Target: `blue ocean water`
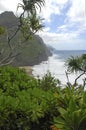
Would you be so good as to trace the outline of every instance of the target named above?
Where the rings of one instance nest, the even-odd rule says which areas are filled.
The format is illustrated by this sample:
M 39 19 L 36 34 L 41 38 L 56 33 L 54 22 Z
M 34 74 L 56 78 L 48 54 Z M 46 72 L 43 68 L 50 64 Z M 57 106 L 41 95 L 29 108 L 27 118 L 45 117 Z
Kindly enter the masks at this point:
M 49 57 L 47 61 L 44 61 L 38 65 L 33 66 L 33 75 L 36 77 L 40 77 L 40 78 L 44 76 L 47 72 L 48 70 L 52 75 L 53 76 L 58 79 L 63 83 L 61 84 L 65 84 L 67 83 L 67 79 L 65 71 L 67 70 L 66 66 L 65 65 L 66 60 L 71 56 L 79 56 L 83 54 L 86 54 L 86 51 L 85 50 L 69 51 L 64 50 L 58 51 L 59 50 L 54 50 L 53 53 L 54 54 L 50 57 Z M 69 77 L 70 82 L 73 83 L 74 83 L 75 78 L 79 75 L 77 74 L 70 74 Z M 82 77 L 79 81 L 79 83 L 81 83 L 84 77 Z
M 82 54 L 86 54 L 86 50 L 55 50 L 54 49 L 53 54 L 56 54 L 58 56 L 55 58 L 58 58 L 65 61 L 70 57 L 72 56 L 76 57 L 77 56 L 81 56 Z

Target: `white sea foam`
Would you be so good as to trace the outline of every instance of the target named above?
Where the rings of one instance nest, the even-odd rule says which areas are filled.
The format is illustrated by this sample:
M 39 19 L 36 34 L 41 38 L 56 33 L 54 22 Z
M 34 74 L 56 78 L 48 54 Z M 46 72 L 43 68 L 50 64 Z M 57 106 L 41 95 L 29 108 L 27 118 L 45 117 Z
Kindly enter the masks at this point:
M 38 65 L 35 65 L 33 68 L 33 72 L 32 72 L 35 77 L 37 77 L 41 78 L 42 77 L 49 71 L 52 75 L 53 76 L 61 81 L 62 84 L 66 84 L 68 81 L 67 80 L 66 73 L 65 75 L 66 68 L 64 64 L 66 63 L 58 58 L 58 57 L 59 56 L 54 54 L 53 56 L 48 58 L 48 61 L 44 61 Z M 79 75 L 77 74 L 72 74 L 68 75 L 68 76 L 71 83 L 74 83 L 75 78 Z M 85 77 L 82 77 L 82 78 L 78 80 L 78 83 L 82 84 L 82 79 Z

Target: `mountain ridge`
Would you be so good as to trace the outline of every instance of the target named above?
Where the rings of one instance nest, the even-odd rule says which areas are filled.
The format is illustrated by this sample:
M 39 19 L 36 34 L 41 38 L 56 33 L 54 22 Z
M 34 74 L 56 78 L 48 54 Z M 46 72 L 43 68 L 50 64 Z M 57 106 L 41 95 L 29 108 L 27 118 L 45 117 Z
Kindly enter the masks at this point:
M 15 51 L 17 51 L 21 52 L 21 54 L 15 58 L 15 59 L 12 64 L 12 65 L 17 66 L 30 66 L 38 64 L 43 61 L 49 59 L 47 58 L 53 54 L 50 51 L 50 50 L 46 45 L 41 37 L 37 35 L 34 35 L 32 39 L 33 40 L 28 40 L 24 43 L 23 47 L 20 47 L 20 48 Z M 6 11 L 1 14 L 0 15 L 0 26 L 2 26 L 6 27 L 10 36 L 12 35 L 18 26 L 19 22 L 19 19 L 15 16 L 13 12 Z M 19 43 L 19 39 L 21 42 L 22 37 L 20 32 L 12 39 L 11 43 L 12 42 L 11 44 L 14 44 Z M 2 41 L 4 40 L 0 39 L 1 42 L 4 42 Z

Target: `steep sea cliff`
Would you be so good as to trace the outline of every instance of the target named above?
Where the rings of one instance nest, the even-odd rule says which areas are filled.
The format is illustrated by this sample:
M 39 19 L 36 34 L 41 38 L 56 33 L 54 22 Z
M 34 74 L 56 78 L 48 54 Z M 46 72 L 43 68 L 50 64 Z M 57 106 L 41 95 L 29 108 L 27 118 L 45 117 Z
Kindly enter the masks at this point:
M 15 46 L 16 44 L 16 49 L 15 47 L 14 53 L 19 53 L 19 54 L 15 59 L 12 64 L 14 66 L 30 66 L 38 64 L 43 61 L 47 60 L 50 55 L 52 55 L 51 51 L 50 50 L 44 43 L 42 39 L 42 38 L 37 35 L 35 35 L 29 40 L 23 42 L 25 43 L 22 43 L 22 35 L 20 31 L 17 34 L 11 41 L 12 46 Z M 4 26 L 7 30 L 8 36 L 11 37 L 17 28 L 19 23 L 19 19 L 15 16 L 13 12 L 6 12 L 8 11 L 5 12 L 1 14 L 0 15 L 0 26 Z M 0 45 L 0 51 L 3 47 L 4 49 L 5 50 L 9 50 L 9 47 L 6 40 L 6 36 L 2 36 L 4 37 L 0 37 L 0 43 L 4 43 Z

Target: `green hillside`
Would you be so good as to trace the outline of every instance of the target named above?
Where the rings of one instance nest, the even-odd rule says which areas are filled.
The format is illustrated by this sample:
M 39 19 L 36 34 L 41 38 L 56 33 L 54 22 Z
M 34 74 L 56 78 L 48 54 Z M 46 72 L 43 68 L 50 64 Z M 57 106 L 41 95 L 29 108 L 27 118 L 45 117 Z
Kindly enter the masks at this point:
M 48 59 L 49 58 L 47 57 L 51 55 L 51 53 L 49 49 L 44 43 L 42 39 L 43 38 L 41 38 L 37 35 L 34 36 L 30 39 L 32 40 L 25 41 L 25 39 L 24 39 L 22 34 L 20 33 L 22 32 L 18 32 L 16 36 L 12 39 L 11 44 L 12 45 L 14 46 L 15 45 L 17 46 L 15 50 L 14 49 L 14 53 L 19 53 L 19 54 L 15 59 L 12 64 L 12 65 L 17 66 L 21 66 L 34 65 L 40 63 L 40 62 Z M 0 15 L 0 25 L 6 27 L 8 31 L 8 35 L 11 36 L 12 36 L 12 35 L 15 31 L 18 25 L 18 18 L 12 13 L 14 12 L 6 12 L 8 11 L 5 12 L 1 14 Z M 7 36 L 0 36 L 0 51 L 3 47 L 7 50 L 6 51 L 4 55 L 9 52 L 9 48 L 7 44 L 6 37 Z
M 34 36 L 32 40 L 27 43 L 27 42 L 24 44 L 22 48 L 21 47 L 19 51 L 21 54 L 15 59 L 13 64 L 20 66 L 31 65 L 37 64 L 41 62 L 42 61 L 47 60 L 48 56 L 52 55 L 51 54 L 49 50 L 45 44 L 44 44 L 42 39 L 38 36 Z

